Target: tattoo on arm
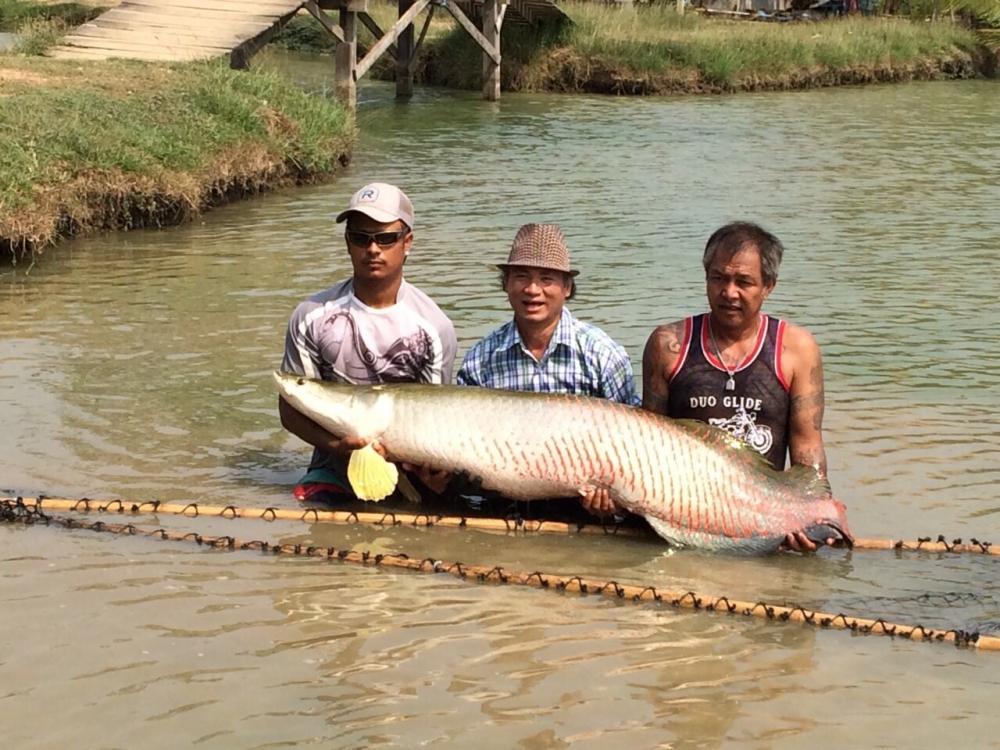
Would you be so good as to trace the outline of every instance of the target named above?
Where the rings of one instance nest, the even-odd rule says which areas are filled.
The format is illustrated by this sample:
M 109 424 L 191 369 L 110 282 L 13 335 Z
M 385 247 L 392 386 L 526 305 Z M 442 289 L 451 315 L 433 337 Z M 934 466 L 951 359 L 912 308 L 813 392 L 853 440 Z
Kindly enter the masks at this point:
M 821 430 L 825 406 L 825 393 L 821 366 L 815 366 L 810 371 L 808 392 L 795 395 L 790 399 L 790 412 L 793 420 L 802 418 L 811 419 L 812 427 L 817 431 Z
M 678 336 L 677 324 L 659 326 L 651 335 L 644 350 L 642 371 L 643 389 L 642 407 L 647 410 L 660 414 L 666 414 L 669 406 L 669 391 L 667 377 L 681 349 L 681 343 Z
M 818 467 L 821 473 L 826 475 L 827 465 L 822 435 L 822 425 L 825 407 L 825 393 L 821 360 L 818 353 L 799 389 L 794 383 L 792 388 L 798 392 L 790 399 L 790 457 L 793 465 L 805 465 Z

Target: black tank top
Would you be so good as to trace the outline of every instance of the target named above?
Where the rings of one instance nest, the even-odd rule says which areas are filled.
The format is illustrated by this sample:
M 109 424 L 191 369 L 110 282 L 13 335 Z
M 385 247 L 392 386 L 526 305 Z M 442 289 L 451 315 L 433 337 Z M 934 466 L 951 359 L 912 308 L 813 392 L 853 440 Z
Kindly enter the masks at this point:
M 717 356 L 707 328 L 708 313 L 686 319 L 680 356 L 669 376 L 668 417 L 698 420 L 721 428 L 742 439 L 763 455 L 779 470 L 784 469 L 787 450 L 787 432 L 790 400 L 789 385 L 781 374 L 782 339 L 787 324 L 783 321 L 762 314 L 757 339 L 752 349 L 734 372 L 735 389 L 725 390 L 729 375 Z

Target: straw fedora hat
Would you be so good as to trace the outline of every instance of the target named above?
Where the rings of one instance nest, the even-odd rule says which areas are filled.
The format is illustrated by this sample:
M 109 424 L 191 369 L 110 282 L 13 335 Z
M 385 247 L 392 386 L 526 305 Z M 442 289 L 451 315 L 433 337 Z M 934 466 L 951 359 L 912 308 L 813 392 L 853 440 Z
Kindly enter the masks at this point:
M 512 267 L 529 267 L 555 270 L 577 276 L 579 271 L 571 268 L 568 249 L 563 233 L 557 224 L 539 224 L 531 223 L 521 226 L 515 237 L 506 263 L 498 264 L 498 269 L 505 270 Z

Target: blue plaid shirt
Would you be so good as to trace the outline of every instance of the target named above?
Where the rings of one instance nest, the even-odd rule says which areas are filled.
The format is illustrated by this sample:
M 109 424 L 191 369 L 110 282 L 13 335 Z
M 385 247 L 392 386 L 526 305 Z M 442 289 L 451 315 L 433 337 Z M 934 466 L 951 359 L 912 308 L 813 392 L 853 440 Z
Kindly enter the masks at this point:
M 513 320 L 496 329 L 478 342 L 467 352 L 456 378 L 458 384 L 510 390 L 576 394 L 603 398 L 629 405 L 639 405 L 630 358 L 624 349 L 599 328 L 578 320 L 565 307 L 543 357 L 537 362 L 524 345 L 519 332 Z

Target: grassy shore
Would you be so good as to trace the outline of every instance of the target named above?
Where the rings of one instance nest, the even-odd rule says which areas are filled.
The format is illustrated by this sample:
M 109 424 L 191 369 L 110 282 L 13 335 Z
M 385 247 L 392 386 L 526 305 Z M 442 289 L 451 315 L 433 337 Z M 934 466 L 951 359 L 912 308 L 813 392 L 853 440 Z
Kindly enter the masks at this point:
M 25 0 L 0 0 L 0 31 L 12 32 L 33 21 L 48 21 L 57 20 L 71 26 L 79 25 L 94 18 L 104 10 L 103 6 L 89 2 L 40 2 Z
M 609 6 L 577 3 L 562 5 L 575 23 L 556 30 L 505 29 L 503 83 L 508 90 L 586 92 L 624 94 L 713 93 L 747 90 L 776 90 L 872 82 L 986 75 L 995 68 L 996 60 L 972 31 L 948 22 L 913 22 L 903 19 L 857 17 L 808 23 L 762 23 L 708 19 L 694 14 L 678 15 L 664 6 L 639 7 L 634 10 L 619 10 Z M 437 39 L 426 53 L 424 79 L 432 83 L 467 88 L 479 86 L 478 68 L 471 65 L 480 55 L 466 36 L 454 31 Z
M 308 95 L 277 74 L 233 72 L 221 63 L 163 65 L 121 61 L 83 63 L 17 55 L 0 55 L 0 129 L 5 143 L 0 155 L 0 256 L 18 257 L 62 238 L 97 229 L 115 229 L 183 223 L 210 206 L 282 185 L 309 182 L 327 177 L 345 162 L 354 138 L 354 123 L 346 111 L 328 99 Z
M 681 17 L 668 5 L 637 5 L 630 9 L 595 3 L 560 3 L 574 23 L 558 28 L 532 30 L 507 23 L 503 32 L 502 86 L 505 90 L 630 94 L 715 93 L 745 90 L 776 90 L 885 81 L 973 77 L 994 74 L 997 58 L 973 31 L 948 21 L 854 17 L 815 22 L 765 23 L 720 20 L 689 13 Z M 480 87 L 480 53 L 474 42 L 444 14 L 437 15 L 418 58 L 417 81 L 469 90 Z M 291 48 L 326 52 L 333 47 L 311 18 L 296 19 L 281 40 Z M 373 13 L 386 28 L 395 14 L 395 4 L 374 3 Z M 390 66 L 377 68 L 375 73 L 392 77 Z M 371 42 L 364 33 L 360 45 Z

